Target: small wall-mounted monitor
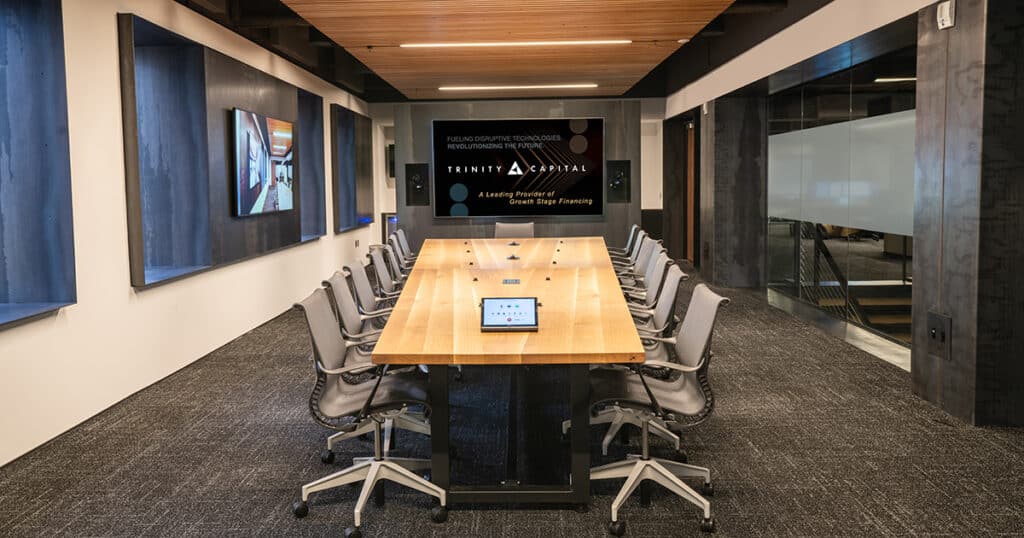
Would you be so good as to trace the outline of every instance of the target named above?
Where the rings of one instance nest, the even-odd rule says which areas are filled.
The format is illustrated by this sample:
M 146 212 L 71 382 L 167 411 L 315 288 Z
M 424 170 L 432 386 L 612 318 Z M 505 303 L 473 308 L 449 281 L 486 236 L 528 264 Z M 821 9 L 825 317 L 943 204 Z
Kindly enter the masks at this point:
M 290 210 L 294 209 L 293 192 L 294 170 L 293 161 L 294 151 L 293 138 L 293 123 L 235 108 L 234 112 L 235 138 L 235 167 L 234 182 L 236 201 L 236 214 L 240 217 Z

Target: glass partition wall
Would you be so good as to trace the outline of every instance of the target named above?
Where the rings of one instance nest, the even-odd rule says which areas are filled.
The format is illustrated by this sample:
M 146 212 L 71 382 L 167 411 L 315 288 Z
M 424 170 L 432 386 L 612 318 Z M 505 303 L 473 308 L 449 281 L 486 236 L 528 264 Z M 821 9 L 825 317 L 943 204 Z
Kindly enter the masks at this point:
M 769 98 L 768 245 L 769 288 L 814 306 L 838 318 L 869 328 L 900 342 L 910 342 L 912 274 L 911 251 L 913 228 L 916 51 L 913 45 L 774 93 Z

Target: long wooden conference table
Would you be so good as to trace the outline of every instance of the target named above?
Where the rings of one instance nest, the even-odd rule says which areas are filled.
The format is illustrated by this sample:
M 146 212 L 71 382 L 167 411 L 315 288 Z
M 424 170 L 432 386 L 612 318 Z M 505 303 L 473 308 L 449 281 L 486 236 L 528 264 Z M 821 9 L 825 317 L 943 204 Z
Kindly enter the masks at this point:
M 432 481 L 449 491 L 449 504 L 503 502 L 584 504 L 589 502 L 589 435 L 587 427 L 573 427 L 570 434 L 570 481 L 564 486 L 521 486 L 513 479 L 507 485 L 463 486 L 450 484 L 448 367 L 456 365 L 493 366 L 541 365 L 566 365 L 569 370 L 569 402 L 572 424 L 589 424 L 589 364 L 644 362 L 644 351 L 603 239 L 598 237 L 489 239 L 427 239 L 371 356 L 374 363 L 392 365 L 428 364 L 431 407 Z M 493 297 L 538 297 L 537 332 L 481 332 L 481 299 Z

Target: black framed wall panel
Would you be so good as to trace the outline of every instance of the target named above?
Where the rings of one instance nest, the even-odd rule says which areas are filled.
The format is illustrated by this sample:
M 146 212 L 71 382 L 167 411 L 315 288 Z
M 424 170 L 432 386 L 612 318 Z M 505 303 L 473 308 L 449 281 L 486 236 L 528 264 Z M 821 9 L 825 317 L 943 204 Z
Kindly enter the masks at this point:
M 296 181 L 301 201 L 298 208 L 301 212 L 302 229 L 301 234 L 304 241 L 325 235 L 326 231 L 324 141 L 323 98 L 299 88 L 298 97 L 297 151 L 299 162 L 299 168 L 302 172 Z
M 178 279 L 204 270 L 259 256 L 303 241 L 303 214 L 311 238 L 325 231 L 322 98 L 302 91 L 305 115 L 299 118 L 299 88 L 128 13 L 119 15 L 129 250 L 132 286 L 142 288 Z M 294 209 L 244 217 L 236 216 L 235 175 L 235 108 L 297 125 L 292 145 L 298 157 L 292 163 L 295 188 L 299 188 Z M 303 160 L 310 171 L 303 190 Z
M 332 189 L 334 210 L 335 232 L 338 233 L 370 224 L 374 221 L 373 203 L 372 140 L 372 122 L 369 118 L 333 103 L 331 109 L 332 165 Z
M 36 1 L 0 0 L 0 112 L 0 212 L 0 326 L 44 313 L 76 301 L 70 167 L 62 14 L 60 0 Z
M 131 282 L 133 286 L 142 287 L 202 270 L 210 266 L 206 146 L 203 47 L 133 15 L 119 15 L 119 36 L 122 59 L 122 101 L 125 138 L 126 188 L 128 209 Z
M 432 183 L 429 176 L 430 172 L 430 167 L 429 163 L 407 163 L 405 166 L 405 205 L 410 206 L 429 206 L 431 198 L 430 192 Z

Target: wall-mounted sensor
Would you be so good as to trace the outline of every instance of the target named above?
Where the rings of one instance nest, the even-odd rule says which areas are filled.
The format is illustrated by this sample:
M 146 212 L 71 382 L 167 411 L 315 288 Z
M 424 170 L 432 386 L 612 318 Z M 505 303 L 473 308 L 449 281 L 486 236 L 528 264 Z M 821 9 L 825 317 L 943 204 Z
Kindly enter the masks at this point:
M 947 0 L 937 5 L 937 23 L 940 30 L 951 28 L 955 25 L 955 0 Z

